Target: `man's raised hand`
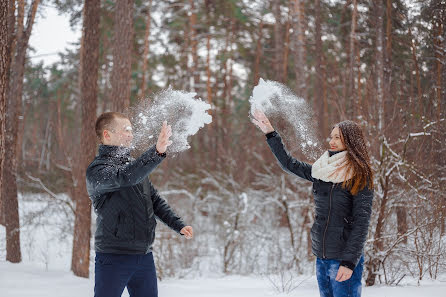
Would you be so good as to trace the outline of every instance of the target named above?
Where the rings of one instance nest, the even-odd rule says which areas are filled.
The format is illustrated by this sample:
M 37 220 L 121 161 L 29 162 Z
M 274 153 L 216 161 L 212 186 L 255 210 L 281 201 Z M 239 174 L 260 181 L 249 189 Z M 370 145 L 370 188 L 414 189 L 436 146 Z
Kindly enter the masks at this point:
M 173 142 L 168 139 L 172 136 L 172 130 L 170 125 L 169 124 L 168 126 L 166 121 L 164 121 L 162 127 L 161 131 L 158 138 L 156 146 L 156 150 L 161 154 L 165 153 L 167 149 L 167 147 L 171 145 L 172 143 Z

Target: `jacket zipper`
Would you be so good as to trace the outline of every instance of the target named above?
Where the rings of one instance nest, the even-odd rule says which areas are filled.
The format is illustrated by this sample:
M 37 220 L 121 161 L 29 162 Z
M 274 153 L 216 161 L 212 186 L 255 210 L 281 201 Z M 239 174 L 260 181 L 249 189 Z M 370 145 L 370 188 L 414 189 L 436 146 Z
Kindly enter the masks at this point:
M 327 223 L 324 231 L 323 240 L 323 256 L 324 260 L 326 258 L 325 251 L 325 240 L 326 234 L 328 227 L 330 218 L 331 210 L 332 196 L 332 192 L 334 187 L 334 183 L 331 188 L 329 200 L 329 210 L 327 219 Z

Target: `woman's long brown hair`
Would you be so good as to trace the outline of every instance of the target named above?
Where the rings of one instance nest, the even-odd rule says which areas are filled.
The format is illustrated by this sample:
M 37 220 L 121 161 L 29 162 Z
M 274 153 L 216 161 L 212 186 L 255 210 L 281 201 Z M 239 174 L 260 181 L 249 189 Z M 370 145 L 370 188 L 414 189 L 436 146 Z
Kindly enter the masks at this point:
M 370 160 L 365 141 L 362 130 L 359 125 L 352 121 L 348 120 L 339 123 L 334 126 L 339 128 L 341 132 L 341 139 L 346 147 L 347 153 L 346 157 L 348 161 L 346 168 L 347 173 L 352 172 L 352 178 L 343 182 L 342 187 L 350 189 L 351 195 L 355 195 L 360 191 L 366 187 L 373 189 L 374 185 L 373 180 L 373 174 L 370 163 Z

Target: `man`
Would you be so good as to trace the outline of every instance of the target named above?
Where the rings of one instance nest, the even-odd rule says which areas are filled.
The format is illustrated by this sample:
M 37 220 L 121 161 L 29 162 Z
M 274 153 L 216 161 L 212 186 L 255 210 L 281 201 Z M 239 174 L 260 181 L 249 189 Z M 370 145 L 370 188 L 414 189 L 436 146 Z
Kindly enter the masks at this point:
M 95 297 L 120 297 L 126 285 L 131 297 L 157 296 L 157 283 L 156 272 L 151 248 L 154 240 L 156 223 L 155 216 L 172 229 L 188 238 L 193 238 L 193 230 L 191 226 L 186 226 L 158 193 L 147 177 L 161 162 L 166 156 L 166 149 L 172 142 L 168 139 L 172 134 L 170 125 L 164 122 L 156 145 L 150 148 L 135 160 L 130 157 L 130 147 L 133 139 L 131 123 L 125 115 L 113 111 L 100 115 L 96 122 L 96 133 L 101 142 L 98 155 L 89 166 L 86 173 L 88 193 L 93 203 L 94 209 L 97 215 L 97 227 L 95 235 Z

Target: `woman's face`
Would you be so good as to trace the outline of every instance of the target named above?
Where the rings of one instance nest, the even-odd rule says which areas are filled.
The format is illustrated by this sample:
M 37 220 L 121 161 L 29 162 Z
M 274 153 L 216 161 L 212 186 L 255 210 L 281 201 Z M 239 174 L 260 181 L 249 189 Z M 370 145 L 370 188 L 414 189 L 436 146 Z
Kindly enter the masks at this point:
M 342 151 L 346 149 L 341 137 L 341 132 L 339 128 L 340 127 L 335 127 L 332 131 L 330 137 L 329 145 L 331 151 Z

